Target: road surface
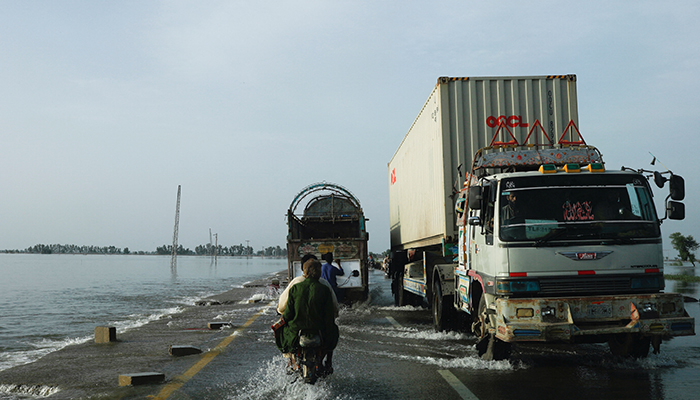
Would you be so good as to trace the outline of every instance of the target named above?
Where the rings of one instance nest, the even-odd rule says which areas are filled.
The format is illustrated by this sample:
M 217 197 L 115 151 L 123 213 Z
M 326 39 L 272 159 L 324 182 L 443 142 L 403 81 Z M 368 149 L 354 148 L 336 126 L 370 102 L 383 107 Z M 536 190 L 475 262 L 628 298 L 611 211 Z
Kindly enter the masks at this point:
M 371 271 L 370 302 L 343 309 L 338 320 L 341 336 L 334 358 L 335 373 L 313 385 L 306 384 L 285 372 L 286 361 L 275 347 L 270 326 L 277 318 L 272 294 L 265 285 L 236 290 L 212 298 L 210 302 L 168 319 L 157 321 L 119 337 L 119 342 L 105 345 L 90 343 L 70 347 L 45 357 L 37 362 L 0 372 L 0 398 L 11 398 L 19 392 L 38 393 L 41 389 L 51 399 L 94 398 L 107 399 L 415 399 L 532 399 L 555 398 L 580 399 L 696 399 L 700 390 L 700 341 L 697 336 L 675 339 L 662 345 L 660 354 L 641 360 L 624 360 L 612 357 L 606 345 L 556 346 L 517 345 L 510 360 L 487 362 L 477 357 L 474 337 L 463 333 L 434 333 L 429 311 L 416 307 L 393 307 L 389 283 L 380 271 Z M 162 383 L 118 387 L 118 374 L 153 372 L 165 374 Z M 189 345 L 202 349 L 202 354 L 173 358 L 167 351 L 168 345 Z M 232 326 L 217 330 L 204 329 L 208 321 L 230 321 Z M 700 317 L 698 302 L 685 305 L 698 324 Z

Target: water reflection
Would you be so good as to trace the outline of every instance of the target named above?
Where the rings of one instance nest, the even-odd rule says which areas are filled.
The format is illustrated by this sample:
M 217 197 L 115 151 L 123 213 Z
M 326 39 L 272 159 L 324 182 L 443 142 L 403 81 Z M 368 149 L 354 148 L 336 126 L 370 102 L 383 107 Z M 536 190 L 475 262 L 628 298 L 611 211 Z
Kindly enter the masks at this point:
M 698 291 L 698 282 L 692 282 L 677 280 L 675 283 L 675 287 L 674 292 L 680 293 L 686 295 L 693 297 L 697 297 L 696 294 Z M 683 272 L 682 275 L 695 276 L 695 272 L 694 267 Z
M 671 279 L 666 279 L 666 292 L 673 292 L 678 293 L 698 299 L 700 292 L 700 283 L 688 281 Z M 666 275 L 682 275 L 694 277 L 697 276 L 696 266 L 695 266 L 690 263 L 683 263 L 680 265 L 676 265 L 675 262 L 671 262 L 664 265 Z

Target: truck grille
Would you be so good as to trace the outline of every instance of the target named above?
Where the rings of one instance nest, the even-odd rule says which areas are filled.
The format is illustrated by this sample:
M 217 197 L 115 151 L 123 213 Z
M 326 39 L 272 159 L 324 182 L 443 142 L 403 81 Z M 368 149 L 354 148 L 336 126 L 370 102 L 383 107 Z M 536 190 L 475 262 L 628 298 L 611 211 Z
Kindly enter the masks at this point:
M 540 280 L 540 290 L 539 294 L 544 295 L 558 294 L 559 295 L 588 293 L 586 294 L 613 294 L 628 293 L 632 291 L 629 277 L 601 277 L 598 276 L 594 277 L 561 278 L 543 279 Z

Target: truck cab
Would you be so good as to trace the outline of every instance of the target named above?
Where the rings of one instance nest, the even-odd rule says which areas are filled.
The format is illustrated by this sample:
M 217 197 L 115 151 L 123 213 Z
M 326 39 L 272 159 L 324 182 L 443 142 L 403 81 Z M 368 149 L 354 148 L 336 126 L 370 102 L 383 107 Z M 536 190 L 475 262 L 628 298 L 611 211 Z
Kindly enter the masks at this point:
M 651 344 L 657 351 L 662 339 L 682 335 L 694 334 L 694 323 L 684 310 L 682 295 L 660 293 L 664 288 L 661 229 L 649 183 L 642 173 L 630 170 L 606 171 L 600 158 L 583 165 L 574 162 L 543 164 L 535 171 L 532 166 L 505 169 L 516 172 L 483 173 L 466 192 L 470 211 L 464 214 L 460 235 L 460 261 L 455 273 L 455 306 L 472 315 L 474 333 L 485 340 L 495 340 L 496 358 L 505 356 L 508 346 L 503 344 L 521 341 L 566 342 L 609 342 L 613 352 L 622 355 L 645 356 Z M 682 219 L 681 203 L 671 201 L 671 219 Z M 681 193 L 683 188 L 671 188 Z

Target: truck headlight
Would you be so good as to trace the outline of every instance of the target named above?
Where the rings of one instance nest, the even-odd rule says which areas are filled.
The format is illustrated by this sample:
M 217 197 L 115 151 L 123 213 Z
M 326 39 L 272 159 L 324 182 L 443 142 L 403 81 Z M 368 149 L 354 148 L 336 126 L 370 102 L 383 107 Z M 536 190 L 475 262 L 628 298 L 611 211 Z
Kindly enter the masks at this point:
M 543 322 L 556 322 L 557 317 L 556 316 L 556 308 L 549 306 L 545 306 L 541 308 L 540 313 Z
M 541 309 L 541 316 L 544 317 L 555 317 L 556 315 L 556 309 L 552 307 L 546 306 Z
M 497 281 L 497 292 L 502 293 L 513 293 L 536 292 L 540 290 L 539 281 L 535 280 L 510 280 L 506 281 Z
M 656 311 L 656 307 L 655 304 L 651 303 L 643 303 L 641 309 L 643 313 L 655 312 Z

